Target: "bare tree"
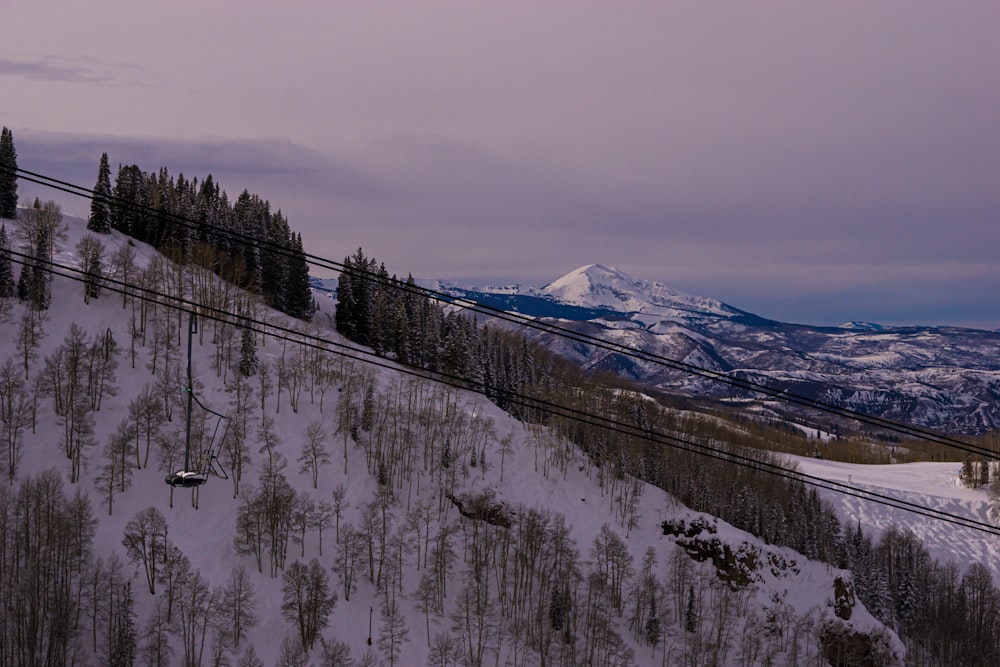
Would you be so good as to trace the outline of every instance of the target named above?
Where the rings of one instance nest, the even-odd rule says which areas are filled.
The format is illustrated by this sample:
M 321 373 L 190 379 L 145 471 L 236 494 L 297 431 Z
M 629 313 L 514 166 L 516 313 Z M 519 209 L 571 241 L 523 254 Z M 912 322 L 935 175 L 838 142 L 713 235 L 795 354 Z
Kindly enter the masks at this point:
M 390 667 L 395 667 L 400 656 L 403 643 L 407 641 L 409 630 L 396 602 L 393 600 L 388 603 L 382 605 L 381 611 L 383 619 L 381 624 L 378 645 L 383 654 L 388 657 Z
M 301 453 L 297 460 L 300 465 L 299 473 L 311 473 L 314 489 L 318 488 L 318 476 L 320 465 L 330 465 L 331 458 L 326 446 L 327 434 L 321 422 L 314 420 L 307 427 Z
M 427 570 L 421 577 L 417 588 L 414 595 L 416 610 L 425 616 L 426 639 L 429 648 L 431 645 L 430 622 L 431 613 L 440 614 L 441 610 L 436 605 L 438 598 L 435 579 L 432 573 Z
M 151 595 L 156 593 L 155 585 L 158 577 L 158 567 L 164 556 L 167 538 L 167 526 L 166 519 L 158 509 L 153 506 L 139 512 L 128 521 L 124 529 L 123 542 L 127 556 L 132 563 L 142 564 Z
M 133 424 L 132 429 L 135 439 L 136 467 L 140 469 L 148 466 L 149 451 L 155 434 L 165 420 L 162 404 L 154 388 L 150 383 L 145 383 L 136 397 L 129 404 L 129 416 Z
M 319 556 L 322 557 L 323 553 L 323 532 L 330 526 L 333 519 L 333 506 L 328 501 L 320 500 L 312 509 L 309 519 L 310 527 L 316 529 L 318 536 L 318 542 Z
M 23 365 L 25 378 L 28 378 L 31 363 L 36 359 L 41 341 L 45 334 L 43 326 L 48 317 L 44 311 L 30 307 L 25 309 L 18 323 L 16 334 L 16 346 Z
M 240 373 L 235 373 L 227 388 L 231 395 L 232 416 L 222 444 L 222 457 L 225 464 L 228 468 L 233 482 L 233 498 L 238 497 L 240 484 L 245 468 L 250 462 L 250 448 L 248 440 L 251 428 L 251 415 L 250 404 L 253 389 L 247 378 Z
M 335 518 L 335 542 L 340 543 L 340 521 L 344 510 L 350 506 L 350 502 L 346 497 L 346 489 L 343 483 L 338 483 L 332 492 L 333 498 L 333 510 Z
M 54 261 L 56 253 L 61 249 L 67 238 L 68 227 L 64 221 L 60 206 L 55 201 L 47 201 L 43 203 L 36 200 L 35 205 L 31 206 L 26 204 L 17 217 L 13 238 L 21 242 L 21 247 L 28 255 L 36 250 L 40 251 L 40 258 L 48 262 Z M 44 248 L 37 248 L 39 239 L 45 239 Z
M 447 633 L 437 633 L 434 638 L 428 658 L 430 667 L 452 667 L 461 664 L 461 649 L 451 634 Z
M 161 598 L 157 598 L 154 603 L 153 609 L 147 620 L 140 645 L 140 653 L 147 667 L 167 667 L 172 664 L 173 649 L 170 640 L 172 632 L 167 616 L 165 601 Z
M 13 485 L 22 458 L 24 442 L 23 432 L 32 422 L 31 402 L 19 369 L 12 358 L 7 358 L 0 367 L 0 438 L 4 446 L 6 470 L 8 482 Z
M 322 652 L 322 658 L 320 663 L 321 667 L 354 667 L 356 663 L 352 656 L 349 644 L 331 637 L 329 641 L 321 636 L 320 641 Z
M 110 276 L 114 279 L 122 284 L 122 308 L 126 309 L 127 299 L 130 293 L 129 287 L 133 281 L 133 277 L 137 271 L 136 256 L 136 251 L 133 242 L 130 240 L 123 244 L 111 255 L 110 262 Z
M 303 647 L 299 639 L 291 635 L 287 635 L 283 637 L 280 648 L 279 658 L 275 667 L 306 667 L 309 663 L 308 653 Z
M 184 667 L 196 667 L 203 664 L 203 656 L 209 629 L 215 621 L 221 610 L 222 593 L 211 588 L 197 571 L 181 581 L 181 589 L 176 598 L 178 615 L 174 623 L 175 630 L 182 640 L 183 662 Z
M 257 603 L 253 584 L 245 567 L 241 566 L 231 571 L 230 577 L 223 593 L 223 603 L 222 612 L 226 622 L 227 630 L 232 638 L 234 647 L 238 648 L 247 628 L 256 624 L 258 619 L 256 611 Z
M 619 615 L 622 613 L 624 600 L 623 589 L 625 582 L 629 580 L 633 573 L 633 564 L 634 560 L 621 537 L 605 523 L 595 540 L 591 552 L 596 571 L 603 577 L 608 589 L 609 599 L 613 608 Z
M 301 494 L 297 494 L 291 512 L 291 521 L 297 533 L 292 538 L 294 542 L 300 545 L 300 558 L 304 558 L 306 534 L 311 524 L 311 516 L 315 508 L 315 500 L 305 492 Z
M 91 635 L 92 651 L 97 652 L 98 631 L 102 624 L 102 620 L 107 611 L 109 594 L 111 588 L 109 580 L 108 564 L 99 556 L 88 565 L 82 578 L 81 607 L 85 607 L 85 611 L 91 626 Z
M 273 387 L 272 371 L 271 364 L 264 362 L 258 365 L 258 385 L 260 397 L 262 417 L 266 411 L 266 401 L 270 392 Z
M 70 483 L 75 483 L 80 480 L 83 467 L 86 461 L 85 452 L 95 445 L 94 430 L 95 420 L 86 396 L 78 394 L 68 406 L 66 413 L 60 419 L 64 427 L 64 440 L 71 463 Z
M 283 594 L 281 610 L 284 616 L 298 628 L 302 647 L 307 651 L 311 650 L 322 629 L 326 626 L 329 616 L 336 604 L 337 596 L 329 590 L 329 579 L 325 569 L 316 559 L 312 559 L 307 567 L 298 561 L 293 562 L 284 572 L 282 590 Z
M 158 456 L 158 469 L 162 472 L 169 474 L 175 473 L 183 463 L 186 443 L 179 425 L 168 430 L 159 432 L 156 437 Z M 169 484 L 169 506 L 173 508 L 173 500 L 174 486 Z
M 238 667 L 264 667 L 264 663 L 257 655 L 253 642 L 246 647 L 237 664 Z
M 364 542 L 364 536 L 358 533 L 352 524 L 346 523 L 343 528 L 335 557 L 334 569 L 341 584 L 345 601 L 349 601 L 351 593 L 355 591 L 357 587 L 358 570 L 362 565 Z
M 104 462 L 95 480 L 102 491 L 109 515 L 112 515 L 115 495 L 119 492 L 123 493 L 131 486 L 132 474 L 133 470 L 128 460 L 132 452 L 133 444 L 132 423 L 123 419 L 104 447 Z
M 72 498 L 66 497 L 62 475 L 53 468 L 34 477 L 23 479 L 16 492 L 12 492 L 6 485 L 0 486 L 0 536 L 4 545 L 0 552 L 0 595 L 4 605 L 0 623 L 5 641 L 0 642 L 0 663 L 13 665 L 30 664 L 61 665 L 74 658 L 71 653 L 78 640 L 79 598 L 96 528 L 88 497 L 78 490 Z

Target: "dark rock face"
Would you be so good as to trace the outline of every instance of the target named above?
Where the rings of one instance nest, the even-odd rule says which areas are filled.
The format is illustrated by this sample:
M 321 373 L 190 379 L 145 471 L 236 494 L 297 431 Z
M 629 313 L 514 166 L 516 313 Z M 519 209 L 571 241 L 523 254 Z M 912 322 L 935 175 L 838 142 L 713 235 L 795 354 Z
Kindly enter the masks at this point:
M 834 583 L 834 609 L 837 616 L 845 621 L 850 619 L 854 608 L 857 602 L 855 593 L 853 583 L 840 577 L 836 577 Z

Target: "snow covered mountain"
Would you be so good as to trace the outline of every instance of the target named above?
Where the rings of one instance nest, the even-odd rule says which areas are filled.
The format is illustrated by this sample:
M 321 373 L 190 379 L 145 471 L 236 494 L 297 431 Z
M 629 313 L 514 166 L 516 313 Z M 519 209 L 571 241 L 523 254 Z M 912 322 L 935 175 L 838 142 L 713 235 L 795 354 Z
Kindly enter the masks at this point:
M 689 296 L 660 283 L 633 278 L 616 269 L 595 264 L 582 267 L 542 287 L 475 287 L 440 281 L 428 285 L 453 295 L 495 307 L 554 322 L 567 329 L 710 370 L 728 374 L 889 419 L 961 433 L 979 433 L 1000 426 L 1000 332 L 953 327 L 884 327 L 873 323 L 851 322 L 839 327 L 818 327 L 777 322 L 751 314 L 710 298 Z M 687 396 L 754 402 L 756 397 L 716 382 L 583 343 L 531 332 L 550 348 L 594 371 L 611 371 L 658 389 Z

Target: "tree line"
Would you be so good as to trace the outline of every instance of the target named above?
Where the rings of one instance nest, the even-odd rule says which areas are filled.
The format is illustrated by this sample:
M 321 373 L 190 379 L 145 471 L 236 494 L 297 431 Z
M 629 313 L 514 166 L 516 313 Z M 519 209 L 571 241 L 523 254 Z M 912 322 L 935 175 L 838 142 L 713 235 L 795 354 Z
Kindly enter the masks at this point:
M 269 202 L 245 190 L 231 203 L 226 193 L 209 174 L 200 183 L 197 177 L 187 180 L 182 173 L 173 178 L 165 167 L 154 173 L 143 172 L 137 165 L 119 166 L 113 187 L 104 182 L 106 169 L 101 167 L 96 192 L 109 190 L 112 196 L 107 212 L 109 227 L 150 245 L 178 261 L 199 263 L 241 287 L 262 296 L 266 304 L 293 317 L 307 319 L 314 311 L 308 272 L 301 235 L 292 231 L 286 217 L 279 211 L 272 211 Z
M 801 482 L 768 474 L 763 467 L 788 465 L 767 449 L 768 427 L 758 425 L 749 430 L 720 425 L 720 420 L 680 410 L 664 401 L 652 401 L 614 377 L 585 375 L 579 368 L 549 360 L 550 354 L 522 338 L 445 309 L 414 289 L 412 278 L 402 283 L 360 250 L 345 259 L 336 322 L 341 333 L 386 355 L 433 370 L 443 370 L 468 379 L 491 400 L 527 422 L 546 426 L 560 438 L 541 444 L 543 471 L 564 469 L 568 459 L 555 443 L 565 438 L 588 456 L 599 482 L 617 502 L 623 529 L 636 525 L 633 508 L 639 491 L 630 480 L 641 480 L 661 488 L 692 509 L 714 515 L 772 544 L 791 547 L 809 558 L 854 571 L 858 596 L 878 619 L 898 632 L 913 652 L 941 665 L 959 659 L 987 665 L 992 660 L 973 656 L 997 656 L 997 620 L 988 613 L 1000 606 L 1000 594 L 981 565 L 961 574 L 956 565 L 933 562 L 916 536 L 900 529 L 889 530 L 875 545 L 861 530 L 843 527 L 831 505 Z M 504 392 L 526 394 L 571 407 L 580 412 L 635 427 L 632 435 L 580 423 L 574 419 L 513 409 Z M 738 466 L 666 446 L 641 435 L 645 432 L 673 435 L 762 465 Z M 980 484 L 988 483 L 988 467 L 965 464 L 963 476 Z M 381 464 L 395 470 L 395 457 L 390 452 Z M 899 543 L 911 553 L 900 560 Z M 405 337 L 415 331 L 423 332 L 410 341 Z M 787 441 L 787 435 L 775 430 L 774 436 Z M 549 438 L 537 429 L 539 442 Z M 734 422 L 724 414 L 721 424 Z M 948 630 L 929 632 L 931 626 Z

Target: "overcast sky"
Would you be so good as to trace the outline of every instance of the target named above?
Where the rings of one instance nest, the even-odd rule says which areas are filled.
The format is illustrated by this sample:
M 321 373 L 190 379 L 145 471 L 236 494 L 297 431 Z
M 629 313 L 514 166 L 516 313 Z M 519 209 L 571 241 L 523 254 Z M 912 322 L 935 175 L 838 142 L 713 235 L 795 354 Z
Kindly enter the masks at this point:
M 542 285 L 583 264 L 601 263 L 778 320 L 833 325 L 849 320 L 1000 327 L 1000 3 L 984 2 L 622 1 L 483 2 L 259 1 L 166 2 L 0 0 L 0 124 L 13 129 L 20 167 L 92 187 L 101 151 L 113 162 L 201 177 L 210 172 L 232 198 L 246 187 L 284 211 L 311 253 L 338 260 L 360 247 L 401 275 Z M 57 199 L 60 195 L 22 183 L 19 194 Z M 86 214 L 88 202 L 59 199 L 68 213 Z

